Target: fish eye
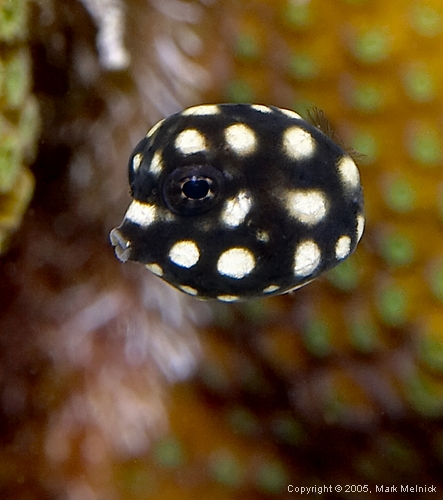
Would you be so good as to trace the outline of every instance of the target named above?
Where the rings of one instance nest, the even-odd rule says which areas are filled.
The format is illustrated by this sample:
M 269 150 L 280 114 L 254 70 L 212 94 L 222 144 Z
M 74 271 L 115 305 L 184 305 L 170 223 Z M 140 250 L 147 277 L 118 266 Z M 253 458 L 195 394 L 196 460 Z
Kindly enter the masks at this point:
M 213 196 L 213 192 L 211 191 L 212 183 L 213 185 L 212 179 L 205 177 L 198 177 L 194 176 L 191 178 L 185 179 L 182 185 L 182 194 L 187 198 L 191 199 L 200 200 Z
M 178 214 L 183 215 L 196 215 L 204 213 L 210 210 L 222 199 L 224 191 L 224 178 L 221 172 L 217 169 L 209 165 L 196 165 L 194 166 L 180 167 L 176 169 L 168 175 L 163 184 L 162 192 L 164 200 L 169 209 Z

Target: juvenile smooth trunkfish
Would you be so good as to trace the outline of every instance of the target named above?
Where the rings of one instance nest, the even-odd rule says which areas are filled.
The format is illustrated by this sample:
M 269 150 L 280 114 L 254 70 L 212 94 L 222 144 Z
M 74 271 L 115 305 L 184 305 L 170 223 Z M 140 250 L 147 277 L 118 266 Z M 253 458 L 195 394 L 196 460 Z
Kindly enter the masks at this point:
M 327 135 L 292 111 L 271 106 L 243 104 L 196 105 L 155 124 L 135 148 L 129 160 L 129 181 L 133 199 L 120 226 L 111 231 L 110 238 L 120 261 L 137 261 L 181 291 L 201 299 L 213 298 L 227 302 L 280 294 L 299 288 L 341 262 L 353 252 L 362 235 L 364 226 L 363 198 L 358 169 L 350 155 Z

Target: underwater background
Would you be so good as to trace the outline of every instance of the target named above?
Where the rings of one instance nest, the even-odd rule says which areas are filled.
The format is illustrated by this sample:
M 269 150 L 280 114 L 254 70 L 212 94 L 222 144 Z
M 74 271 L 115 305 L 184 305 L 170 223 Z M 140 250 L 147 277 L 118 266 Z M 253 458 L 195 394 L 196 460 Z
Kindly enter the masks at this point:
M 131 500 L 300 498 L 295 488 L 332 486 L 316 496 L 330 499 L 387 498 L 376 486 L 437 487 L 436 499 L 443 491 L 443 173 L 443 4 L 436 0 L 107 0 L 3 0 L 0 4 L 0 490 L 1 499 Z M 366 231 L 355 254 L 324 277 L 289 295 L 234 305 L 198 302 L 171 288 L 139 265 L 119 263 L 108 240 L 109 230 L 119 222 L 129 200 L 126 163 L 134 146 L 156 121 L 193 104 L 212 102 L 257 102 L 293 109 L 305 116 L 314 105 L 324 111 L 338 137 L 357 152 L 366 205 Z M 360 492 L 345 485 L 367 485 L 371 493 Z M 413 497 L 429 498 L 430 489 Z

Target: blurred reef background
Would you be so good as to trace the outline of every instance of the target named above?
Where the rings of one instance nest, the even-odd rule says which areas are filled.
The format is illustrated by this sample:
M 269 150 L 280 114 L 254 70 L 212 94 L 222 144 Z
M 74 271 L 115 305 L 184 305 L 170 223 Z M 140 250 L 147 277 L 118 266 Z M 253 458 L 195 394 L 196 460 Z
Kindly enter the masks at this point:
M 373 494 L 334 492 L 318 496 L 327 499 L 387 498 L 375 493 L 375 485 L 437 486 L 437 499 L 443 492 L 443 78 L 443 5 L 440 0 L 169 0 L 0 0 L 0 498 L 10 500 L 155 500 L 300 498 L 286 487 L 368 484 Z M 312 105 L 324 110 L 339 138 L 361 154 L 360 167 L 368 214 L 365 234 L 355 254 L 327 276 L 290 295 L 237 305 L 200 303 L 176 291 L 139 266 L 118 262 L 108 241 L 108 231 L 120 221 L 129 200 L 126 166 L 131 149 L 157 120 L 190 105 L 209 102 L 257 102 L 291 108 L 305 115 Z

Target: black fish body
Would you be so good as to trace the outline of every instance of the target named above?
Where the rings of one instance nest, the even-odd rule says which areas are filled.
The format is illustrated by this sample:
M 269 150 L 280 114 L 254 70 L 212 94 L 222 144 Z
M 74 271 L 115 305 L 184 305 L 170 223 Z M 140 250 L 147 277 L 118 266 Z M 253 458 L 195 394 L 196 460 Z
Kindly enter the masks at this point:
M 111 232 L 111 240 L 120 259 L 138 261 L 177 288 L 198 298 L 232 301 L 284 293 L 302 286 L 338 264 L 353 252 L 362 234 L 364 225 L 363 199 L 358 170 L 352 158 L 328 136 L 294 112 L 270 106 L 242 104 L 198 105 L 162 120 L 154 126 L 136 147 L 129 160 L 129 179 L 133 199 L 120 226 Z

